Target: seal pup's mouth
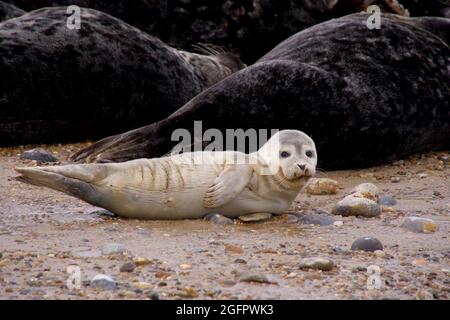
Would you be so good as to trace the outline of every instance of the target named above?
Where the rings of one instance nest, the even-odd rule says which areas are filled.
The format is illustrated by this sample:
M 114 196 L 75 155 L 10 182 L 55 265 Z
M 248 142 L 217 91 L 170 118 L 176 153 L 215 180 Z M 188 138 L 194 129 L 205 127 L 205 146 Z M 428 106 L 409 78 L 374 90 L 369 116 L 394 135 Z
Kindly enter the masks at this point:
M 297 173 L 293 176 L 289 178 L 284 174 L 282 169 L 280 167 L 278 173 L 274 175 L 273 176 L 274 180 L 281 186 L 286 189 L 296 189 L 300 188 L 306 184 L 309 179 L 313 176 L 310 170 L 306 170 L 303 172 L 299 172 Z

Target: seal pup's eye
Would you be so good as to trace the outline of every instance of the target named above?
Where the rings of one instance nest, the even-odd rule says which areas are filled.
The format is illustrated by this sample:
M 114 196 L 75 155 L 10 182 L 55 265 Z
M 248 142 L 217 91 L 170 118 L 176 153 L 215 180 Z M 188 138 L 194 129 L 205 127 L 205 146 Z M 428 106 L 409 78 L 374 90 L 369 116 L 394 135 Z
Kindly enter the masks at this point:
M 312 158 L 313 156 L 313 152 L 311 150 L 307 150 L 309 151 L 305 151 L 307 152 L 305 153 L 307 157 Z
M 290 156 L 290 153 L 286 151 L 282 151 L 280 155 L 282 158 L 286 158 Z

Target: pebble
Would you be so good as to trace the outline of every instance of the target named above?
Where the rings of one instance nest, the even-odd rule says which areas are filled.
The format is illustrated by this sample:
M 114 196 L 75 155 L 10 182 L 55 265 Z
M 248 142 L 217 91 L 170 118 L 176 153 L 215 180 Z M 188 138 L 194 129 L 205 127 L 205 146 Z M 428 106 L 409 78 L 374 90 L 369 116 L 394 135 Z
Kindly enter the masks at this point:
M 336 245 L 332 247 L 333 252 L 340 253 L 346 252 L 347 250 L 346 248 Z
M 96 210 L 89 213 L 92 215 L 96 215 L 110 217 L 116 217 L 117 215 L 113 213 L 108 210 L 104 209 L 99 209 L 101 210 Z
M 97 275 L 93 277 L 91 281 L 91 285 L 94 287 L 103 289 L 107 290 L 111 290 L 116 288 L 117 286 L 116 282 L 109 276 L 104 274 L 97 274 Z
M 136 266 L 137 265 L 133 262 L 126 262 L 128 263 L 124 263 L 120 268 L 120 272 L 133 272 L 135 270 Z
M 103 246 L 102 250 L 102 254 L 104 255 L 121 254 L 127 251 L 125 246 L 119 243 L 111 243 Z
M 152 263 L 152 261 L 144 257 L 143 257 L 138 256 L 134 258 L 133 261 L 136 266 L 142 266 L 147 265 Z
M 332 215 L 326 214 L 306 213 L 307 214 L 299 215 L 298 218 L 298 222 L 302 224 L 311 224 L 315 225 L 324 226 L 332 225 L 335 221 Z
M 103 254 L 98 250 L 84 250 L 80 251 L 75 251 L 71 252 L 71 255 L 75 257 L 82 258 L 96 258 L 101 256 Z
M 133 285 L 134 287 L 139 289 L 141 290 L 145 290 L 152 289 L 153 287 L 153 285 L 149 283 L 145 282 L 137 282 L 133 283 Z
M 391 207 L 383 206 L 382 211 L 384 213 L 396 214 L 397 213 L 395 209 Z
M 21 161 L 22 160 L 35 160 L 35 161 L 43 163 L 48 162 L 57 162 L 58 160 L 52 153 L 42 148 L 35 148 L 33 149 L 27 150 L 23 152 L 20 156 Z
M 374 252 L 376 256 L 381 257 L 385 257 L 386 255 L 386 253 L 382 250 L 375 250 Z
M 324 271 L 328 271 L 332 270 L 334 266 L 334 262 L 331 260 L 327 258 L 317 257 L 312 257 L 308 258 L 305 258 L 300 261 L 299 267 L 302 269 L 315 269 Z
M 399 183 L 401 181 L 399 177 L 394 177 L 396 176 L 390 178 L 391 183 Z
M 185 287 L 182 292 L 178 293 L 178 296 L 186 298 L 191 298 L 189 299 L 196 298 L 199 296 L 196 290 L 190 287 Z
M 357 265 L 353 267 L 352 268 L 353 271 L 365 272 L 367 271 L 367 267 L 365 266 L 359 265 Z
M 438 225 L 434 220 L 425 218 L 417 217 L 406 217 L 400 226 L 410 231 L 418 233 L 433 233 L 439 229 Z
M 231 254 L 242 254 L 244 252 L 241 246 L 235 245 L 225 245 L 225 252 Z
M 429 176 L 425 173 L 420 173 L 418 174 L 417 175 L 418 178 L 423 179 Z
M 336 204 L 333 208 L 331 213 L 335 215 L 340 215 L 345 217 L 349 216 L 353 216 L 374 217 L 379 216 L 381 212 L 381 206 L 376 202 L 367 198 L 358 196 L 360 194 L 356 193 L 348 196 L 343 199 Z
M 351 250 L 360 250 L 370 252 L 374 252 L 378 250 L 383 250 L 383 246 L 380 240 L 377 239 L 373 237 L 367 237 L 369 236 L 365 237 L 361 237 L 355 240 L 351 246 Z
M 239 279 L 242 282 L 248 282 L 267 283 L 273 283 L 269 278 L 267 275 L 261 274 L 242 274 Z
M 239 220 L 243 221 L 244 222 L 260 222 L 265 221 L 271 219 L 273 215 L 269 213 L 255 213 L 246 215 L 242 216 L 239 216 Z
M 209 221 L 214 223 L 218 225 L 229 225 L 234 224 L 234 221 L 231 219 L 224 216 L 220 214 L 214 213 L 213 213 L 206 215 L 204 218 L 205 221 Z
M 379 190 L 377 186 L 371 183 L 362 183 L 355 187 L 350 193 L 350 195 L 354 195 L 356 194 L 365 198 L 378 202 L 379 196 Z
M 193 267 L 189 264 L 180 264 L 180 269 L 184 270 L 188 270 L 192 268 Z
M 397 203 L 396 199 L 391 196 L 384 196 L 379 198 L 379 204 L 387 206 L 392 206 L 397 204 Z
M 338 182 L 334 180 L 326 178 L 314 178 L 309 180 L 309 182 L 306 188 L 306 192 L 311 195 L 328 195 L 337 194 Z
M 339 227 L 343 225 L 344 224 L 343 221 L 339 220 L 337 221 L 336 221 L 332 224 L 336 227 Z
M 243 259 L 239 258 L 237 259 L 236 260 L 235 258 L 234 263 L 244 264 L 247 264 L 247 261 Z
M 118 296 L 122 298 L 125 298 L 132 299 L 136 298 L 137 294 L 135 292 L 131 291 L 122 291 L 118 293 Z
M 161 299 L 159 297 L 159 293 L 157 291 L 153 290 L 148 290 L 150 291 L 145 292 L 145 295 L 152 300 L 157 300 Z

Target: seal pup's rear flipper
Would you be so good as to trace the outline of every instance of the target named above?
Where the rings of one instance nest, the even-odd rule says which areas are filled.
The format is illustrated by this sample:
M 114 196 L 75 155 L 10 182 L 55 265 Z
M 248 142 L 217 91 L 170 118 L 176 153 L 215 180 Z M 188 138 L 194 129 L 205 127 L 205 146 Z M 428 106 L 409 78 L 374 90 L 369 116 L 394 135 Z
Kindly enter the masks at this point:
M 98 164 L 96 165 L 74 165 L 47 167 L 21 167 L 14 169 L 22 175 L 16 178 L 17 180 L 38 186 L 44 186 L 76 197 L 92 204 L 98 205 L 98 198 L 99 194 L 94 183 L 105 178 L 107 174 L 107 168 Z

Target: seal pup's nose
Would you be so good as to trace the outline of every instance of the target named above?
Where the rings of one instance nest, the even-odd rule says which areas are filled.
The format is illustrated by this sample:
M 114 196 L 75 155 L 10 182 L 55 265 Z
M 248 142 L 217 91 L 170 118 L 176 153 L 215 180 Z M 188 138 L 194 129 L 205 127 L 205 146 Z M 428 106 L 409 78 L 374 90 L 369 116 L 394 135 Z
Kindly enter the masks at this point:
M 301 170 L 305 170 L 306 165 L 304 164 L 297 164 L 298 166 Z

